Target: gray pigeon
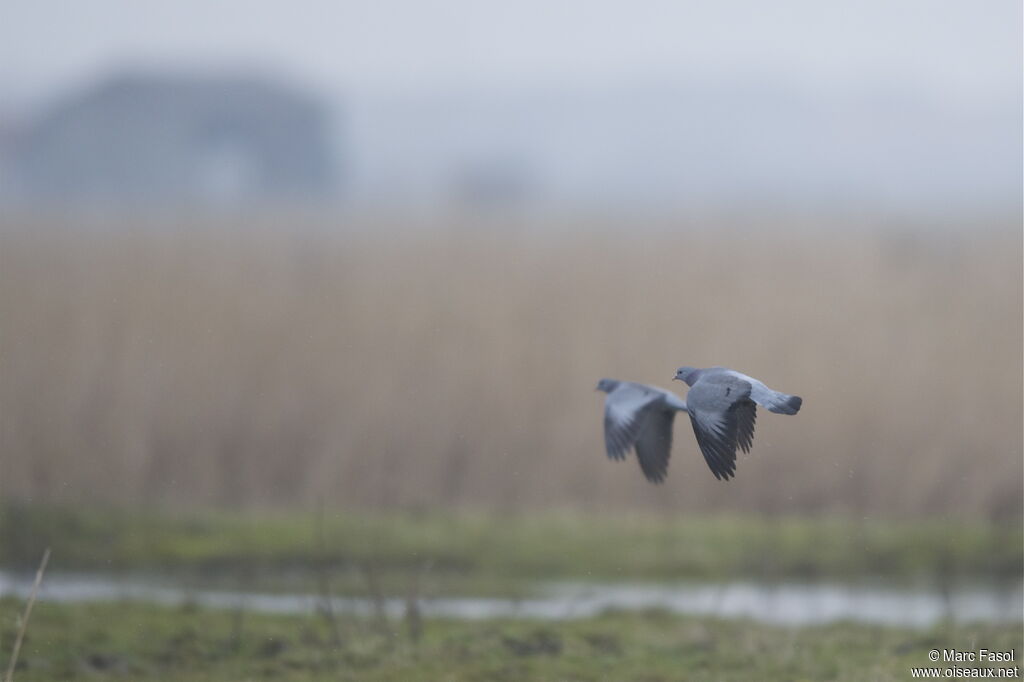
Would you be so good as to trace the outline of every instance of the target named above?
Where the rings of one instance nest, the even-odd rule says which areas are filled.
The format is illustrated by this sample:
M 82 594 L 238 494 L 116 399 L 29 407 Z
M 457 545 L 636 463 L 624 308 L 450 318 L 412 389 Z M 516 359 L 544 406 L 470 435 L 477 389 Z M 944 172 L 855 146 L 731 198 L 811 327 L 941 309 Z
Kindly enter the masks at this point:
M 623 460 L 631 448 L 635 448 L 640 467 L 649 482 L 660 483 L 666 477 L 672 439 L 672 428 L 675 411 L 688 412 L 700 448 L 710 469 L 717 479 L 729 479 L 735 474 L 736 446 L 748 453 L 753 439 L 757 404 L 779 414 L 797 414 L 803 399 L 775 391 L 756 379 L 723 367 L 700 369 L 681 367 L 673 379 L 684 381 L 691 387 L 685 402 L 669 391 L 642 384 L 603 378 L 596 388 L 607 393 L 604 422 L 606 448 L 609 458 Z

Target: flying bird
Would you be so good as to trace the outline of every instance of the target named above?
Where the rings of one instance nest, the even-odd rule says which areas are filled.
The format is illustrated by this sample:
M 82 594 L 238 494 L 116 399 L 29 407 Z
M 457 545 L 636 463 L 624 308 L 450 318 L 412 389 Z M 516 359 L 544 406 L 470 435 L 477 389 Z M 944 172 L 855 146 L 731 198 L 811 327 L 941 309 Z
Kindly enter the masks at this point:
M 758 404 L 778 414 L 797 414 L 802 404 L 802 398 L 772 390 L 759 380 L 723 367 L 701 368 L 681 367 L 672 379 L 686 382 L 690 387 L 685 401 L 669 391 L 648 385 L 602 378 L 596 388 L 606 393 L 604 424 L 606 450 L 609 458 L 623 460 L 631 449 L 635 449 L 642 472 L 649 481 L 660 484 L 666 477 L 672 441 L 672 428 L 676 411 L 688 413 L 700 449 L 715 478 L 728 480 L 735 474 L 736 448 L 749 453 L 752 444 Z

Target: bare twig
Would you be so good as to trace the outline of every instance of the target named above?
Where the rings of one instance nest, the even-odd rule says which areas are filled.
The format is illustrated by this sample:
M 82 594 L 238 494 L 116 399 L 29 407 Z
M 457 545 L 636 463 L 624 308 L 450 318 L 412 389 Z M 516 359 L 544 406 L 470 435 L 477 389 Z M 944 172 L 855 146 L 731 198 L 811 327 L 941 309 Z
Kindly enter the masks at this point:
M 375 625 L 379 632 L 386 634 L 390 634 L 386 609 L 386 601 L 383 590 L 378 580 L 376 563 L 372 559 L 360 562 L 360 568 L 365 578 L 368 594 L 373 611 Z
M 14 670 L 16 666 L 18 656 L 28 624 L 30 616 L 50 554 L 50 548 L 45 548 L 39 568 L 36 573 L 35 579 L 26 607 L 25 611 L 21 619 L 20 625 L 4 680 L 6 682 L 12 682 Z
M 317 502 L 314 534 L 316 543 L 314 564 L 316 571 L 318 586 L 320 594 L 319 611 L 326 621 L 331 633 L 332 644 L 336 647 L 342 646 L 342 639 L 333 603 L 333 596 L 330 586 L 327 563 L 327 550 L 324 529 L 324 511 L 322 498 Z
M 233 652 L 237 652 L 241 649 L 243 638 L 244 623 L 245 611 L 243 602 L 240 599 L 236 606 L 231 612 L 231 631 L 227 646 L 228 650 Z
M 421 639 L 423 628 L 423 620 L 420 605 L 421 579 L 432 568 L 433 560 L 427 560 L 412 574 L 406 598 L 405 618 L 409 639 L 415 644 Z

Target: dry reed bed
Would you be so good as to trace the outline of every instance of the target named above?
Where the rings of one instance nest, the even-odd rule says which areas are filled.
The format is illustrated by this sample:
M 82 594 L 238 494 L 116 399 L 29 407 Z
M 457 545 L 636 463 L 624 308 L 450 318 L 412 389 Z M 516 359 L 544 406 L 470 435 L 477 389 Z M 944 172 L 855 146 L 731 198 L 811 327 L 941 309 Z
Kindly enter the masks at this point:
M 506 229 L 465 220 L 451 227 L 410 229 L 388 225 L 279 227 L 197 223 L 182 228 L 9 224 L 0 231 L 0 428 L 3 498 L 129 504 L 309 504 L 318 497 L 349 508 L 458 504 L 511 510 L 542 506 L 714 511 L 960 514 L 1019 519 L 1022 490 L 1021 413 L 1021 238 L 1016 225 L 933 232 L 874 227 L 845 231 L 768 225 L 720 228 L 664 225 L 659 229 Z M 720 484 L 706 470 L 685 421 L 679 423 L 669 481 L 658 488 L 645 483 L 635 465 L 608 462 L 601 446 L 601 396 L 592 391 L 598 378 L 608 376 L 667 385 L 675 366 L 728 364 L 805 398 L 805 408 L 795 419 L 762 414 L 753 454 L 741 460 L 737 480 Z

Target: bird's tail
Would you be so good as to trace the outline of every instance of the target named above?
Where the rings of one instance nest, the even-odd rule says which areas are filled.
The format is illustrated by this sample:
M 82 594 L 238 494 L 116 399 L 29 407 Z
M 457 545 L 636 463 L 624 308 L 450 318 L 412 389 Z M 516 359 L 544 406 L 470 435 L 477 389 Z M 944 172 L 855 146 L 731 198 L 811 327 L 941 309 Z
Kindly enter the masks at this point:
M 780 414 L 793 415 L 797 414 L 802 405 L 802 398 L 798 396 L 790 395 L 778 392 L 775 393 L 771 401 L 764 406 L 771 412 Z

